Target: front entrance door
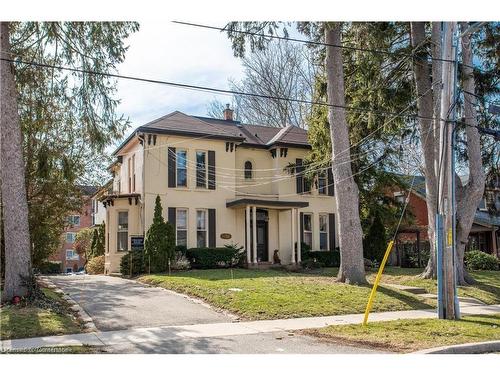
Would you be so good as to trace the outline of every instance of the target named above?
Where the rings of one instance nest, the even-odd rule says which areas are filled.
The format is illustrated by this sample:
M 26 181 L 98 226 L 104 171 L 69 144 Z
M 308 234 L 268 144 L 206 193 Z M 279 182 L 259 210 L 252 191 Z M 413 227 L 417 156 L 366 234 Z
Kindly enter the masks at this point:
M 257 224 L 256 229 L 257 233 L 257 256 L 258 262 L 266 262 L 269 260 L 268 241 L 268 211 L 266 210 L 257 209 L 256 215 L 257 217 Z

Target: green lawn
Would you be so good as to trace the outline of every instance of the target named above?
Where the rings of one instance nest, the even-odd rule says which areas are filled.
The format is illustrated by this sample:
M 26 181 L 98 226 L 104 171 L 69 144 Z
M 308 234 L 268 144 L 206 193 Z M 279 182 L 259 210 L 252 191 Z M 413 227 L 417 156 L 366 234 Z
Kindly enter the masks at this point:
M 359 344 L 395 352 L 411 352 L 434 347 L 484 341 L 500 340 L 500 315 L 489 316 L 477 315 L 475 316 L 467 316 L 458 321 L 431 319 L 400 320 L 385 322 L 379 322 L 369 323 L 366 328 L 360 324 L 329 326 L 321 329 L 304 331 L 306 333 L 332 341 L 336 341 L 344 343 Z
M 50 310 L 37 307 L 23 307 L 10 305 L 0 308 L 0 336 L 1 340 L 43 336 L 68 334 L 81 332 L 81 327 L 78 321 L 68 312 L 64 314 L 54 312 Z M 65 306 L 64 302 L 59 295 L 48 289 L 42 289 L 46 296 L 56 301 Z
M 90 346 L 86 345 L 82 345 L 80 346 L 66 346 L 48 347 L 44 347 L 29 349 L 18 349 L 6 351 L 3 353 L 8 354 L 93 354 L 106 353 L 105 349 L 101 347 Z
M 475 271 L 470 273 L 478 283 L 467 287 L 459 287 L 458 292 L 459 296 L 472 297 L 477 299 L 487 304 L 500 304 L 500 271 Z M 389 267 L 384 272 L 381 283 L 415 286 L 424 288 L 430 293 L 437 293 L 437 284 L 435 280 L 422 279 L 417 276 L 424 270 L 420 269 L 404 269 L 393 267 Z M 371 275 L 369 278 L 370 282 L 374 280 L 375 276 Z
M 359 313 L 363 312 L 372 286 L 352 286 L 336 282 L 334 277 L 331 277 L 332 269 L 327 269 L 318 274 L 291 273 L 275 270 L 257 270 L 235 269 L 231 279 L 231 271 L 227 269 L 218 270 L 193 270 L 174 273 L 170 276 L 166 275 L 145 275 L 139 278 L 140 281 L 160 286 L 203 299 L 212 305 L 232 312 L 246 319 L 270 319 Z M 418 296 L 384 287 L 379 287 L 372 311 L 404 310 L 413 309 L 428 309 L 435 306 L 435 301 L 425 300 Z

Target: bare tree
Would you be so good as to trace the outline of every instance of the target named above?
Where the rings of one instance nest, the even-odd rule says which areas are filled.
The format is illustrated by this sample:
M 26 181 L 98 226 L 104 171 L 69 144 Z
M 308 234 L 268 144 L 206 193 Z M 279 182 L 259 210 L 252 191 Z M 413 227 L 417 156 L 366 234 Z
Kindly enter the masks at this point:
M 257 50 L 242 58 L 242 64 L 244 68 L 244 78 L 240 81 L 230 80 L 230 86 L 232 90 L 268 96 L 273 98 L 262 98 L 236 94 L 233 103 L 239 119 L 244 122 L 279 127 L 290 125 L 305 127 L 307 117 L 310 115 L 311 108 L 310 104 L 276 99 L 277 98 L 292 98 L 307 101 L 312 100 L 316 71 L 311 52 L 307 47 L 280 41 L 270 42 L 266 49 Z M 225 104 L 217 100 L 210 103 L 208 110 L 209 115 L 220 117 Z
M 332 25 L 325 25 L 325 43 L 330 44 L 326 49 L 325 67 L 327 78 L 327 92 L 329 108 L 328 119 L 330 126 L 330 131 L 332 150 L 332 167 L 335 189 L 335 194 L 339 223 L 339 235 L 341 262 L 338 277 L 339 281 L 351 284 L 359 284 L 366 283 L 363 256 L 362 231 L 359 214 L 359 195 L 358 188 L 352 176 L 351 164 L 338 160 L 350 160 L 350 145 L 348 128 L 345 111 L 345 93 L 342 49 L 331 45 L 341 45 L 341 24 L 336 23 Z M 338 157 L 342 152 L 342 158 Z
M 437 210 L 437 195 L 439 159 L 439 123 L 441 118 L 446 118 L 448 109 L 440 106 L 440 96 L 441 88 L 439 84 L 442 68 L 440 28 L 438 23 L 432 24 L 431 38 L 432 42 L 431 63 L 425 50 L 426 38 L 424 22 L 411 22 L 411 40 L 412 46 L 417 52 L 414 61 L 414 72 L 417 90 L 420 133 L 425 175 L 428 218 L 428 231 L 431 247 L 431 256 L 422 277 L 431 278 L 436 276 L 435 243 L 435 218 Z M 483 195 L 485 180 L 481 156 L 480 137 L 477 128 L 477 114 L 475 108 L 475 83 L 471 68 L 472 62 L 472 50 L 469 36 L 463 36 L 462 45 L 464 104 L 466 148 L 469 179 L 464 185 L 457 174 L 455 178 L 457 189 L 456 227 L 457 249 L 457 280 L 460 285 L 465 285 L 473 281 L 464 268 L 463 261 L 465 247 L 477 207 Z M 462 28 L 468 27 L 466 23 L 461 23 Z M 427 137 L 426 133 L 432 133 L 433 137 Z
M 26 296 L 27 290 L 22 281 L 22 277 L 27 277 L 31 274 L 30 240 L 28 221 L 28 209 L 25 182 L 24 164 L 22 150 L 22 140 L 17 101 L 17 92 L 14 77 L 13 67 L 10 62 L 2 60 L 0 64 L 0 142 L 1 146 L 0 155 L 1 191 L 3 215 L 5 250 L 5 282 L 2 300 L 10 300 L 13 296 Z M 9 22 L 0 22 L 0 57 L 10 59 Z

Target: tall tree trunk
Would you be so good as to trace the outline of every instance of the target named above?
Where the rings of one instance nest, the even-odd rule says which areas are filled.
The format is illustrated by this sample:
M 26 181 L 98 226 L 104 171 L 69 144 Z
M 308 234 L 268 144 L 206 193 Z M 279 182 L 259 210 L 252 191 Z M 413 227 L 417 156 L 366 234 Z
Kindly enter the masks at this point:
M 464 114 L 466 126 L 465 131 L 467 143 L 467 151 L 469 174 L 469 179 L 465 186 L 457 185 L 456 239 L 457 263 L 456 261 L 457 280 L 459 285 L 466 285 L 475 281 L 465 270 L 463 261 L 465 248 L 477 208 L 484 194 L 485 180 L 485 174 L 483 168 L 480 141 L 480 136 L 477 127 L 477 115 L 475 107 L 476 103 L 475 90 L 475 81 L 472 68 L 469 67 L 473 65 L 472 48 L 469 34 L 462 37 L 462 58 L 463 62 L 462 71 L 462 77 L 464 96 Z M 462 33 L 468 28 L 468 24 L 462 21 L 461 26 Z
M 437 173 L 435 161 L 438 154 L 436 142 L 438 138 L 434 132 L 438 132 L 439 122 L 431 120 L 438 111 L 437 117 L 439 120 L 440 106 L 440 100 L 436 98 L 436 93 L 440 91 L 441 87 L 437 80 L 441 80 L 439 68 L 433 69 L 432 73 L 437 75 L 432 83 L 430 73 L 427 57 L 425 52 L 416 52 L 419 58 L 415 58 L 413 67 L 415 78 L 418 98 L 417 103 L 419 117 L 420 139 L 424 162 L 424 172 L 426 188 L 426 199 L 428 218 L 428 236 L 430 243 L 430 257 L 426 268 L 421 276 L 425 278 L 436 278 L 435 234 L 435 219 L 437 207 Z M 414 49 L 420 48 L 425 41 L 425 22 L 411 22 L 411 42 Z M 441 39 L 436 37 L 437 27 L 433 27 L 433 40 L 439 41 Z M 439 53 L 441 46 L 434 48 L 433 53 Z
M 351 284 L 362 284 L 366 283 L 363 254 L 362 235 L 359 213 L 359 191 L 352 175 L 351 164 L 344 161 L 350 159 L 348 127 L 345 114 L 345 95 L 342 48 L 327 46 L 325 63 L 327 78 L 327 89 L 328 103 L 336 107 L 329 107 L 328 119 L 330 126 L 330 132 L 332 148 L 332 169 L 333 173 L 339 226 L 340 257 L 341 262 L 337 280 Z M 341 45 L 341 23 L 336 23 L 332 25 L 325 24 L 325 43 L 333 45 Z M 344 160 L 342 164 L 336 159 L 339 153 L 342 157 L 338 160 Z
M 9 300 L 14 296 L 24 296 L 28 292 L 22 284 L 22 277 L 27 277 L 31 274 L 30 242 L 28 222 L 28 210 L 25 183 L 25 176 L 22 149 L 22 138 L 17 103 L 17 93 L 14 78 L 13 66 L 8 61 L 0 61 L 0 168 L 3 215 L 5 250 L 5 282 L 2 300 Z M 9 22 L 0 22 L 0 56 L 10 59 Z

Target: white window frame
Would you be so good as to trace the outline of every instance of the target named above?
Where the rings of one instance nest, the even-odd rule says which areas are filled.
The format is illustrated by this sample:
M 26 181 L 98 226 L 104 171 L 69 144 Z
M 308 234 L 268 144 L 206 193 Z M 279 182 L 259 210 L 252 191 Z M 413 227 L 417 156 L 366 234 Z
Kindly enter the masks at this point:
M 186 188 L 188 187 L 188 153 L 187 149 L 179 148 L 176 151 L 175 165 L 176 169 L 175 171 L 176 175 L 176 185 L 177 187 Z M 185 155 L 185 168 L 181 168 L 186 171 L 185 172 L 185 177 L 186 175 L 185 181 L 185 185 L 179 185 L 179 174 L 178 172 L 180 168 L 179 167 L 179 153 L 184 151 Z
M 74 232 L 66 232 L 65 236 L 67 244 L 68 243 L 74 243 L 76 239 L 76 233 Z M 68 239 L 68 235 L 71 235 L 72 236 L 72 240 L 70 240 Z
M 196 212 L 196 247 L 207 247 L 208 245 L 208 210 L 206 209 L 197 209 Z M 203 211 L 204 215 L 204 219 L 205 227 L 204 229 L 200 229 L 198 226 L 198 213 Z M 198 235 L 200 232 L 204 232 L 204 241 L 205 245 L 203 246 L 199 246 L 198 241 Z
M 66 260 L 77 260 L 79 259 L 79 255 L 77 254 L 75 250 L 71 249 L 66 249 Z M 68 254 L 70 251 L 72 255 L 70 256 L 68 256 Z
M 208 151 L 204 150 L 196 150 L 195 153 L 195 187 L 199 189 L 207 189 L 208 187 Z M 203 153 L 205 157 L 204 168 L 204 185 L 200 186 L 198 184 L 198 162 L 197 157 L 198 159 L 198 153 Z
M 319 250 L 322 251 L 330 251 L 329 244 L 329 218 L 329 214 L 327 213 L 320 213 L 319 216 L 319 229 Z M 322 234 L 326 234 L 326 249 L 321 249 L 321 236 Z M 325 216 L 326 222 L 326 231 L 322 231 L 321 228 L 321 218 Z
M 313 221 L 314 217 L 313 213 L 303 213 L 303 220 L 302 224 L 303 230 L 303 241 L 308 245 L 312 248 L 313 242 L 313 237 L 314 225 Z M 306 231 L 306 226 L 305 224 L 306 220 L 306 216 L 308 216 L 310 217 L 311 229 Z M 306 233 L 310 235 L 310 243 L 309 245 L 306 241 Z
M 117 222 L 117 235 L 116 240 L 117 238 L 116 248 L 117 252 L 127 252 L 129 249 L 129 240 L 128 242 L 129 234 L 129 211 L 127 210 L 119 210 L 121 211 L 117 211 L 116 224 Z M 119 219 L 120 221 L 120 214 L 122 213 L 126 213 L 127 215 L 127 229 L 125 230 L 120 228 Z M 127 233 L 126 240 L 126 248 L 124 249 L 119 249 L 119 235 L 122 233 Z
M 176 208 L 176 233 L 175 231 L 176 239 L 176 245 L 182 245 L 186 246 L 187 248 L 189 233 L 188 228 L 189 230 L 189 210 L 186 208 Z M 186 221 L 185 219 L 186 224 L 185 228 L 179 227 L 179 219 L 178 221 L 180 211 L 185 211 L 186 215 L 185 213 Z M 178 241 L 178 232 L 180 231 L 185 231 L 186 233 L 186 243 L 184 244 L 180 244 Z
M 81 222 L 81 218 L 80 215 L 69 215 L 67 218 L 67 222 L 72 226 L 80 226 Z M 78 223 L 74 222 L 76 221 L 75 218 L 78 218 Z

